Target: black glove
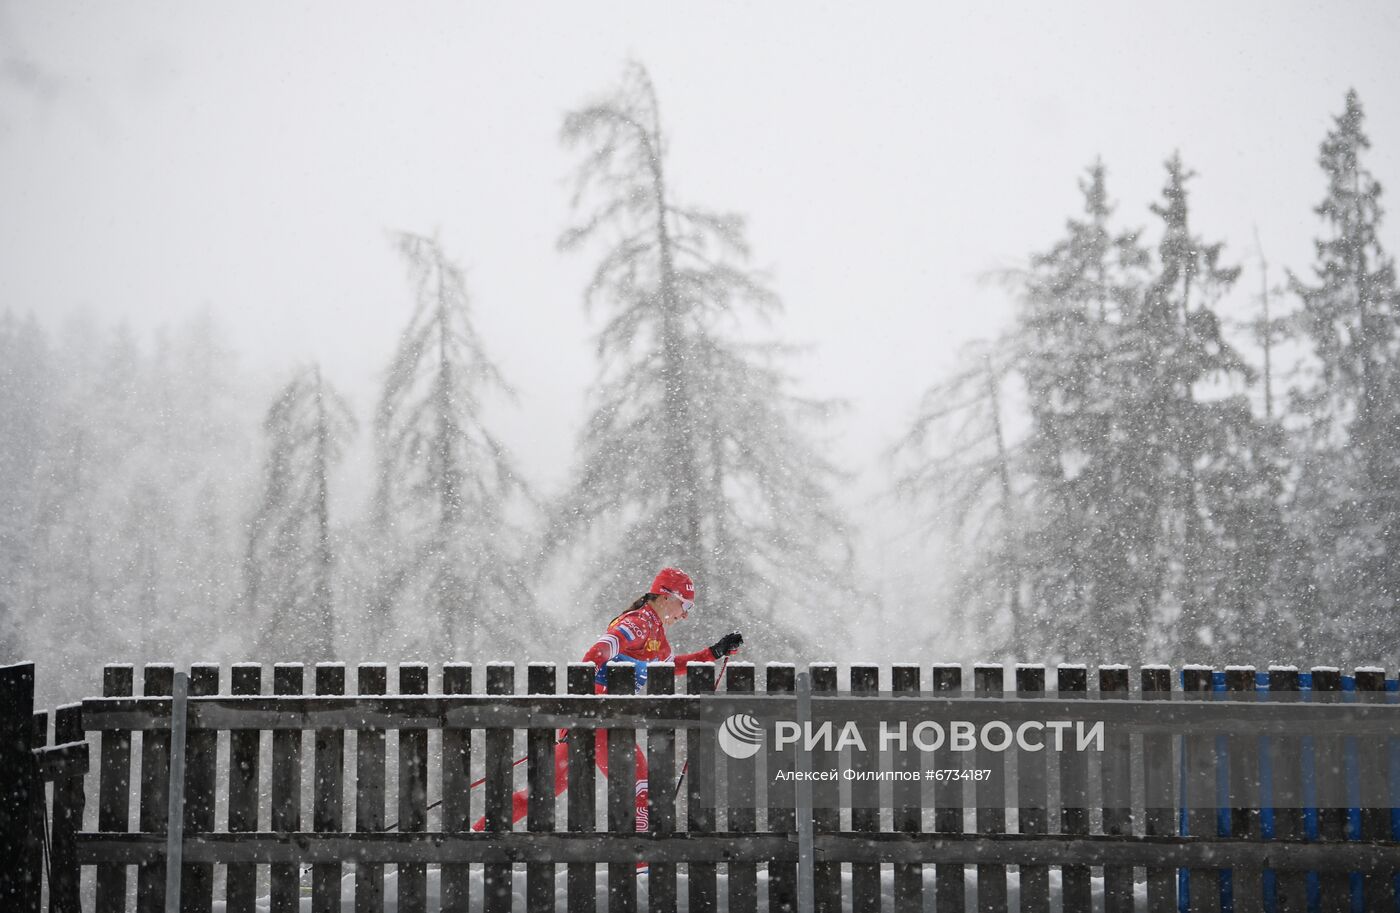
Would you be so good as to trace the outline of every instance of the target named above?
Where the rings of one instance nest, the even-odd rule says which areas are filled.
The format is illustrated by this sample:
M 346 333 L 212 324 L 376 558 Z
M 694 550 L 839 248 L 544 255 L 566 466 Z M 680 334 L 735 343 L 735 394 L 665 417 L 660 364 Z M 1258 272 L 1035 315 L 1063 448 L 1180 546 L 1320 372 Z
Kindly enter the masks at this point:
M 743 642 L 743 636 L 738 632 L 733 632 L 724 636 L 716 643 L 709 648 L 716 659 L 737 653 Z

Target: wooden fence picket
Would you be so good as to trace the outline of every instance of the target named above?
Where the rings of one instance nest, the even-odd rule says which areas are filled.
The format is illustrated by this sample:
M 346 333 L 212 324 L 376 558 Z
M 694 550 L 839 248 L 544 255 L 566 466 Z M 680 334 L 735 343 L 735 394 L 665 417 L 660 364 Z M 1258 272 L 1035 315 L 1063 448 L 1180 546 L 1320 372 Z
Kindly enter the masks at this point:
M 650 788 L 649 829 L 659 839 L 676 832 L 676 791 L 673 785 L 677 779 L 675 730 L 671 728 L 652 728 L 647 731 L 647 753 Z M 678 899 L 677 892 L 676 865 L 670 862 L 655 862 L 650 865 L 648 879 L 648 913 L 675 913 Z M 675 675 L 674 663 L 653 663 L 648 670 L 647 695 L 674 695 Z
M 1144 834 L 1149 837 L 1167 837 L 1176 835 L 1178 830 L 1175 811 L 1177 806 L 1176 779 L 1173 751 L 1173 737 L 1165 733 L 1143 733 L 1142 738 L 1144 809 Z M 1176 870 L 1165 866 L 1148 866 L 1146 870 L 1147 913 L 1176 913 L 1178 895 Z M 1143 701 L 1170 700 L 1172 692 L 1172 674 L 1169 666 L 1143 666 L 1140 672 Z
M 1390 810 L 1374 801 L 1374 797 L 1390 794 L 1388 738 L 1381 735 L 1361 738 L 1357 747 L 1358 777 L 1362 799 L 1359 839 L 1369 841 L 1382 841 L 1391 837 Z M 1391 911 L 1396 909 L 1395 882 L 1393 876 L 1383 873 L 1366 873 L 1362 879 L 1365 905 L 1369 908 Z M 1356 689 L 1362 699 L 1370 703 L 1380 703 L 1385 692 L 1385 670 L 1378 668 L 1365 667 L 1354 670 Z
M 851 782 L 851 830 L 855 833 L 872 834 L 880 831 L 879 786 L 878 782 L 857 780 Z M 877 863 L 857 863 L 852 865 L 852 895 L 861 898 L 865 909 L 877 913 L 881 910 L 881 866 Z M 879 769 L 878 741 L 879 733 L 876 725 L 862 724 L 859 731 L 866 746 L 864 751 L 851 749 L 851 770 L 858 773 L 872 773 Z M 879 692 L 879 666 L 871 664 L 852 664 L 849 674 L 851 695 L 863 694 L 873 696 Z
M 696 835 L 709 834 L 716 830 L 715 761 L 715 735 L 713 731 L 697 728 L 688 728 L 686 734 L 688 764 L 685 785 L 688 834 Z M 713 913 L 717 908 L 717 870 L 714 862 L 692 862 L 688 864 L 689 910 L 693 913 Z M 709 695 L 715 691 L 715 667 L 713 663 L 692 663 L 687 666 L 687 693 L 691 695 Z
M 131 733 L 127 729 L 101 732 L 100 747 L 98 831 L 108 833 L 128 832 L 130 825 Z M 118 863 L 106 863 L 96 867 L 95 913 L 121 913 L 126 907 L 128 866 Z M 133 695 L 134 667 L 129 664 L 108 664 L 103 671 L 103 696 L 112 698 L 129 697 Z M 235 913 L 235 908 L 230 904 L 230 913 Z
M 1289 800 L 1273 808 L 1274 839 L 1282 841 L 1301 841 L 1305 834 L 1303 810 L 1298 803 L 1302 793 L 1302 735 L 1270 735 L 1270 762 L 1274 795 L 1285 797 Z M 1276 906 L 1278 913 L 1303 913 L 1308 909 L 1307 880 L 1304 871 L 1288 869 L 1275 872 Z M 1271 666 L 1268 671 L 1270 699 L 1298 700 L 1300 691 L 1300 674 L 1295 666 Z
M 466 833 L 471 829 L 471 729 L 464 727 L 445 727 L 442 732 L 441 786 L 442 790 L 442 830 L 446 833 Z M 441 867 L 442 913 L 469 913 L 470 867 L 465 864 L 448 863 Z M 453 662 L 444 664 L 441 677 L 443 694 L 471 694 L 472 667 L 470 663 Z M 541 909 L 531 900 L 532 911 Z
M 1117 727 L 1105 727 L 1105 743 L 1101 758 L 1100 776 L 1102 803 L 1102 833 L 1111 836 L 1129 836 L 1133 835 L 1130 739 L 1126 731 Z M 1134 875 L 1132 866 L 1105 865 L 1104 870 L 1104 913 L 1134 913 Z M 1130 683 L 1128 666 L 1102 665 L 1099 669 L 1099 693 L 1103 699 L 1128 699 Z
M 40 834 L 41 839 L 35 839 L 31 836 L 23 850 L 26 857 L 25 872 L 30 873 L 43 873 L 45 864 L 45 850 L 42 838 L 45 828 L 45 806 L 39 802 L 31 802 L 29 834 Z M 48 711 L 36 711 L 30 716 L 31 727 L 25 744 L 31 752 L 48 746 L 49 715 Z M 29 877 L 23 887 L 19 908 L 23 913 L 41 913 L 43 897 L 43 877 Z M 37 784 L 41 790 L 43 784 Z
M 527 830 L 533 833 L 547 833 L 555 831 L 555 766 L 557 731 L 547 726 L 527 729 Z M 555 888 L 556 866 L 551 863 L 529 863 L 526 868 L 526 903 L 531 913 L 553 913 L 555 906 Z M 554 694 L 557 689 L 555 664 L 549 663 L 531 663 L 527 668 L 527 691 L 532 694 Z
M 386 767 L 386 736 L 384 728 L 373 727 L 358 730 L 356 734 L 356 812 L 355 831 L 361 833 L 379 833 L 385 831 Z M 357 861 L 355 879 L 355 913 L 384 913 L 384 867 L 380 862 Z M 356 691 L 363 696 L 385 695 L 387 691 L 387 666 L 379 663 L 363 663 L 357 666 Z
M 568 736 L 568 771 L 567 828 L 570 833 L 591 833 L 595 831 L 595 730 L 590 726 L 577 725 L 570 729 Z M 567 868 L 567 913 L 596 913 L 596 863 L 570 862 Z M 594 693 L 596 669 L 592 663 L 571 663 L 568 668 L 567 691 L 569 695 L 588 695 Z
M 917 834 L 923 830 L 922 780 L 898 779 L 892 784 L 891 799 L 893 806 L 891 821 L 893 831 L 908 834 Z M 919 863 L 904 863 L 893 866 L 894 913 L 915 913 L 923 910 L 923 866 Z M 917 697 L 920 691 L 920 666 L 912 664 L 895 664 L 891 671 L 891 685 L 894 696 Z M 914 746 L 911 733 L 906 733 L 906 749 L 895 752 L 893 768 L 896 772 L 922 775 L 923 767 L 918 749 Z
M 1318 840 L 1325 842 L 1342 843 L 1346 838 L 1345 774 L 1341 738 L 1330 735 L 1314 735 L 1314 778 L 1316 786 L 1318 827 Z M 1319 873 L 1320 913 L 1349 913 L 1351 908 L 1349 876 L 1345 871 L 1329 870 Z M 1317 697 L 1340 702 L 1342 687 L 1341 669 L 1334 667 L 1314 667 L 1312 671 L 1312 692 Z
M 345 744 L 344 730 L 337 728 L 317 728 L 314 737 L 313 812 L 313 831 L 323 833 L 335 833 L 343 830 Z M 337 862 L 315 864 L 312 868 L 312 913 L 339 913 L 341 906 L 342 866 Z M 314 672 L 314 687 L 316 695 L 343 695 L 345 691 L 345 666 L 341 663 L 317 663 Z
M 794 769 L 794 751 L 778 752 L 770 740 L 766 748 L 767 828 L 768 832 L 786 834 L 795 842 L 796 838 L 795 788 L 792 779 L 776 779 L 781 774 L 791 774 Z M 768 862 L 768 913 L 795 913 L 797 905 L 797 867 L 795 861 L 774 859 Z M 791 697 L 795 689 L 796 669 L 792 664 L 767 664 L 765 687 L 769 696 Z
M 303 734 L 301 730 L 278 729 L 272 732 L 270 828 L 275 832 L 295 832 L 301 830 L 302 764 Z M 297 913 L 300 908 L 300 874 L 298 864 L 281 863 L 270 865 L 270 895 L 271 913 Z M 276 663 L 273 672 L 273 694 L 278 695 L 299 696 L 304 693 L 304 666 L 300 663 Z
M 398 830 L 402 835 L 427 831 L 428 731 L 420 728 L 400 728 L 397 734 L 398 756 L 398 785 L 397 796 Z M 425 913 L 427 902 L 426 865 L 417 861 L 397 864 L 397 901 L 399 913 Z M 424 663 L 400 663 L 398 669 L 398 692 L 404 695 L 422 695 L 428 692 L 428 666 Z
M 1258 840 L 1260 826 L 1259 801 L 1259 736 L 1250 733 L 1227 736 L 1228 756 L 1228 775 L 1231 805 L 1229 813 L 1230 836 Z M 1263 913 L 1263 869 L 1258 867 L 1235 867 L 1230 874 L 1234 913 Z M 1256 689 L 1255 668 L 1243 666 L 1232 666 L 1225 669 L 1225 689 L 1230 698 L 1237 700 L 1254 700 Z
M 1025 835 L 1044 835 L 1048 833 L 1049 812 L 1048 769 L 1044 752 L 1019 751 L 1017 755 L 1018 799 L 1018 833 Z M 1049 867 L 1044 865 L 1021 865 L 1019 869 L 1020 895 L 1020 908 L 1023 913 L 1048 913 L 1050 901 L 1049 886 Z M 1025 699 L 1043 699 L 1045 690 L 1045 666 L 1036 664 L 1018 664 L 1015 671 L 1017 697 Z
M 841 828 L 841 810 L 839 804 L 838 783 L 834 781 L 818 780 L 812 784 L 813 816 L 813 837 L 839 832 Z M 842 876 L 842 863 L 837 861 L 816 861 L 813 866 L 814 900 L 816 913 L 841 913 L 840 895 Z M 836 692 L 838 688 L 837 669 L 834 663 L 815 663 L 809 665 L 813 698 Z M 811 752 L 811 770 L 818 772 L 837 768 L 837 752 L 818 747 Z
M 170 741 L 169 730 L 149 729 L 142 732 L 139 811 L 139 828 L 146 833 L 166 835 L 168 825 Z M 137 865 L 137 913 L 163 913 L 166 877 L 164 859 L 151 859 Z M 168 697 L 173 694 L 174 668 L 168 664 L 147 664 L 143 669 L 143 695 L 150 697 Z
M 727 760 L 727 830 L 734 833 L 752 833 L 756 831 L 757 817 L 757 795 L 755 775 L 756 759 L 731 759 Z M 754 913 L 757 909 L 757 865 L 751 861 L 736 861 L 728 864 L 729 913 Z M 742 695 L 755 693 L 755 671 L 752 663 L 728 662 L 725 673 L 725 693 Z
M 1088 759 L 1083 753 L 1066 751 L 1059 756 L 1060 810 L 1060 834 L 1072 836 L 1084 836 L 1090 834 Z M 1063 908 L 1068 913 L 1087 913 L 1091 908 L 1091 877 L 1090 866 L 1080 863 L 1066 863 L 1061 866 L 1061 876 Z M 1087 697 L 1087 667 L 1076 664 L 1062 664 L 1057 667 L 1057 696 L 1062 699 L 1081 699 Z
M 230 753 L 227 812 L 227 828 L 229 833 L 249 833 L 258 831 L 262 732 L 258 729 L 234 729 L 229 734 Z M 256 906 L 257 866 L 251 863 L 231 863 L 227 866 L 225 893 L 227 913 L 254 913 Z M 257 663 L 241 663 L 231 666 L 230 691 L 235 696 L 260 696 L 262 689 L 262 665 Z
M 59 777 L 53 784 L 52 836 L 49 849 L 52 880 L 49 889 L 50 913 L 80 913 L 80 867 L 77 860 L 76 835 L 81 830 L 85 806 L 84 780 L 82 774 Z M 56 746 L 79 742 L 84 739 L 81 703 L 60 706 L 55 712 L 53 741 Z
M 996 835 L 1006 833 L 1005 754 L 980 745 L 974 753 L 974 770 L 989 771 L 991 776 L 974 781 L 976 832 L 981 835 Z M 976 868 L 977 876 L 977 905 L 980 913 L 1000 913 L 1008 908 L 1006 865 L 978 864 Z M 974 692 L 977 697 L 987 699 L 1000 699 L 1005 695 L 1002 666 L 990 664 L 975 664 L 974 669 Z
M 963 784 L 956 780 L 935 781 L 934 788 L 935 809 L 934 818 L 934 832 L 948 834 L 962 834 L 965 827 L 963 793 Z M 939 862 L 935 867 L 935 905 L 938 910 L 965 910 L 965 895 L 964 866 L 960 863 Z M 962 686 L 962 671 L 959 665 L 938 664 L 932 667 L 932 685 L 935 696 L 955 696 L 960 694 Z M 952 754 L 946 746 L 935 753 L 932 767 L 938 769 L 953 768 Z
M 214 831 L 217 746 L 217 730 L 196 730 L 187 732 L 186 750 L 183 825 L 184 833 L 188 838 Z M 214 868 L 212 864 L 185 862 L 181 868 L 181 909 L 190 913 L 207 913 L 212 907 Z M 192 698 L 219 694 L 220 668 L 217 663 L 196 663 L 191 666 L 188 695 Z

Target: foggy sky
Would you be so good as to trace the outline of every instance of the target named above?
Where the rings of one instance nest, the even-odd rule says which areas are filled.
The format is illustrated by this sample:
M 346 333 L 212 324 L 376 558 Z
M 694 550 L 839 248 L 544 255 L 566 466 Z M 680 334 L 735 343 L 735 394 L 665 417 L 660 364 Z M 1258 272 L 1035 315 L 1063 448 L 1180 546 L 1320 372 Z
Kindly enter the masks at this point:
M 919 395 L 966 340 L 995 331 L 1012 305 L 1006 291 L 978 277 L 1048 247 L 1081 204 L 1076 181 L 1096 155 L 1105 159 L 1120 224 L 1153 227 L 1147 208 L 1164 183 L 1163 160 L 1176 148 L 1201 176 L 1191 186 L 1193 231 L 1228 244 L 1226 259 L 1247 268 L 1224 312 L 1245 319 L 1259 284 L 1252 229 L 1257 224 L 1275 281 L 1310 264 L 1324 184 L 1316 149 L 1350 86 L 1360 91 L 1373 144 L 1368 166 L 1390 187 L 1384 245 L 1400 251 L 1400 4 L 1253 3 L 940 5 L 922 4 L 352 4 L 0 3 L 0 306 L 59 316 L 78 306 L 144 330 L 207 306 L 233 331 L 229 342 L 270 389 L 296 361 L 314 358 L 367 408 L 411 307 L 410 286 L 385 230 L 439 231 L 447 252 L 465 266 L 479 331 L 521 400 L 494 410 L 495 426 L 537 485 L 552 491 L 564 482 L 594 365 L 592 332 L 580 298 L 595 258 L 555 252 L 555 239 L 569 221 L 567 179 L 576 159 L 556 142 L 562 113 L 615 85 L 629 56 L 650 68 L 670 142 L 668 166 L 675 200 L 748 215 L 755 263 L 768 268 L 788 310 L 768 333 L 812 348 L 791 365 L 806 395 L 847 397 L 852 407 L 828 429 L 863 493 L 886 484 L 877 454 L 907 427 Z

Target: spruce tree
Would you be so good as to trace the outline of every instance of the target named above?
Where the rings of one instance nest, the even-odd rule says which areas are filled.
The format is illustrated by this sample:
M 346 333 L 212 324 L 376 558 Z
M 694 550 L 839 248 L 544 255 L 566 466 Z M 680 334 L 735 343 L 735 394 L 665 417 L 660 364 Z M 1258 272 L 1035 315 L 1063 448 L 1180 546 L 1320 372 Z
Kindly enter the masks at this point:
M 1102 655 L 1142 641 L 1144 623 L 1132 595 L 1151 583 L 1152 565 L 1133 559 L 1144 548 L 1141 491 L 1130 484 L 1133 467 L 1120 458 L 1123 381 L 1121 338 L 1123 315 L 1141 291 L 1149 256 L 1132 231 L 1115 231 L 1109 224 L 1114 210 L 1107 193 L 1105 165 L 1095 161 L 1079 184 L 1084 197 L 1083 217 L 1069 220 L 1065 236 L 1046 252 L 1033 257 L 1024 285 L 1014 340 L 1030 418 L 1025 446 L 1028 472 L 1026 560 L 1032 580 L 1031 601 L 1044 626 L 1045 641 L 1055 655 Z
M 595 245 L 601 255 L 584 300 L 607 314 L 596 344 L 600 367 L 578 446 L 582 459 L 569 491 L 553 511 L 545 545 L 552 552 L 578 547 L 589 569 L 585 595 L 602 617 L 637 594 L 659 566 L 678 565 L 695 576 L 710 628 L 740 628 L 770 655 L 796 652 L 825 642 L 810 620 L 852 613 L 851 554 L 843 521 L 830 492 L 841 476 L 811 436 L 831 405 L 797 397 L 781 364 L 782 346 L 742 341 L 739 333 L 776 316 L 781 305 L 762 274 L 748 268 L 743 218 L 686 205 L 674 198 L 656 92 L 643 66 L 633 63 L 617 90 L 565 116 L 562 142 L 582 152 L 572 201 L 580 220 L 560 238 L 564 251 Z
M 0 663 L 18 662 L 21 657 L 22 621 L 32 625 L 34 620 L 23 615 L 23 582 L 28 578 L 34 557 L 34 538 L 37 508 L 36 483 L 46 436 L 46 414 L 51 407 L 51 390 L 55 385 L 47 337 L 32 313 L 20 319 L 8 309 L 0 319 L 0 503 Z
M 400 232 L 394 242 L 408 264 L 416 305 L 391 363 L 376 416 L 377 480 L 373 503 L 371 545 L 378 571 L 370 586 L 370 624 L 366 646 L 418 651 L 423 655 L 467 656 L 490 642 L 494 651 L 505 654 L 519 647 L 506 620 L 533 607 L 519 568 L 520 535 L 511 511 L 513 499 L 527 493 L 506 449 L 485 426 L 481 417 L 487 394 L 511 392 L 487 355 L 472 322 L 463 271 L 445 255 L 437 239 Z
M 262 424 L 268 443 L 262 500 L 250 524 L 245 561 L 245 606 L 252 631 L 259 631 L 258 655 L 314 662 L 335 658 L 334 556 L 330 518 L 330 471 L 339 461 L 356 426 L 349 404 L 322 378 L 318 365 L 299 370 L 277 395 Z
M 984 654 L 1023 656 L 1037 634 L 1027 610 L 1027 592 L 1035 592 L 1027 552 L 1027 519 L 1024 515 L 1024 446 L 1009 438 L 1003 389 L 1017 364 L 1004 340 L 1002 345 L 975 343 L 965 350 L 958 371 L 927 389 L 910 430 L 886 455 L 899 467 L 893 493 L 912 504 L 916 529 L 926 540 L 949 532 L 950 566 L 959 569 L 950 582 L 947 614 L 960 638 L 973 638 Z
M 1363 129 L 1364 113 L 1355 90 L 1346 96 L 1345 107 L 1322 143 L 1318 161 L 1328 179 L 1327 195 L 1315 210 L 1324 224 L 1323 236 L 1316 240 L 1312 284 L 1291 276 L 1291 286 L 1301 300 L 1300 324 L 1312 349 L 1315 377 L 1294 391 L 1294 410 L 1306 421 L 1298 499 L 1299 517 L 1312 535 L 1322 597 L 1334 622 L 1330 645 L 1344 657 L 1394 661 L 1400 650 L 1392 618 L 1400 595 L 1400 326 L 1400 302 L 1393 261 L 1380 242 L 1382 186 L 1362 161 L 1370 142 Z

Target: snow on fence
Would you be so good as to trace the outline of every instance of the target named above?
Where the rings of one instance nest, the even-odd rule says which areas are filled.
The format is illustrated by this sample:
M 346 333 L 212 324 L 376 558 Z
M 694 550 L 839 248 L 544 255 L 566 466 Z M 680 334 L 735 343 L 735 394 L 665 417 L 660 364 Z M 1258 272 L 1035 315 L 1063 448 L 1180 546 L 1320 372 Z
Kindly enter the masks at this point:
M 1085 666 L 1060 665 L 1050 691 L 1044 666 L 1017 666 L 1009 684 L 1000 666 L 975 665 L 968 692 L 960 665 L 933 665 L 926 689 L 918 665 L 851 665 L 848 691 L 839 691 L 836 665 L 768 665 L 760 692 L 752 664 L 730 663 L 718 692 L 712 664 L 691 664 L 683 695 L 668 665 L 652 665 L 644 694 L 634 694 L 631 664 L 609 666 L 609 697 L 593 695 L 594 666 L 570 663 L 562 696 L 553 664 L 529 664 L 525 694 L 517 694 L 514 664 L 487 665 L 484 694 L 472 692 L 473 667 L 449 662 L 432 693 L 427 664 L 401 664 L 392 694 L 384 664 L 361 664 L 350 695 L 343 664 L 317 664 L 310 696 L 299 664 L 276 664 L 267 686 L 261 664 L 236 664 L 222 693 L 218 665 L 144 666 L 139 698 L 131 665 L 107 666 L 101 696 L 57 709 L 51 748 L 45 713 L 33 713 L 33 664 L 0 667 L 0 909 L 38 913 L 46 898 L 52 911 L 212 910 L 217 890 L 227 911 L 300 910 L 308 867 L 310 910 L 404 910 L 509 910 L 521 891 L 529 912 L 597 910 L 597 864 L 607 864 L 607 910 L 634 911 L 642 879 L 649 910 L 880 910 L 964 909 L 1079 910 L 1151 910 L 1395 910 L 1400 847 L 1400 715 L 1395 682 L 1380 670 L 1205 668 L 1142 667 L 1136 687 L 1126 666 L 1100 666 L 1094 691 Z M 737 712 L 816 721 L 853 706 L 893 719 L 1060 720 L 1109 723 L 1106 751 L 1004 754 L 980 746 L 966 765 L 995 773 L 974 781 L 850 783 L 839 796 L 807 781 L 772 780 L 779 771 L 914 769 L 930 766 L 916 752 L 798 742 L 794 753 L 767 741 L 751 761 L 718 750 L 717 727 Z M 553 785 L 556 730 L 609 728 L 604 821 L 595 808 L 594 739 L 568 740 L 568 792 L 559 821 Z M 634 744 L 644 749 L 650 765 L 650 832 L 634 832 Z M 516 737 L 524 731 L 528 817 L 510 824 Z M 473 833 L 473 773 L 483 772 L 485 832 Z M 1309 805 L 1271 805 L 1290 789 L 1309 797 Z M 556 865 L 567 886 L 556 898 Z

